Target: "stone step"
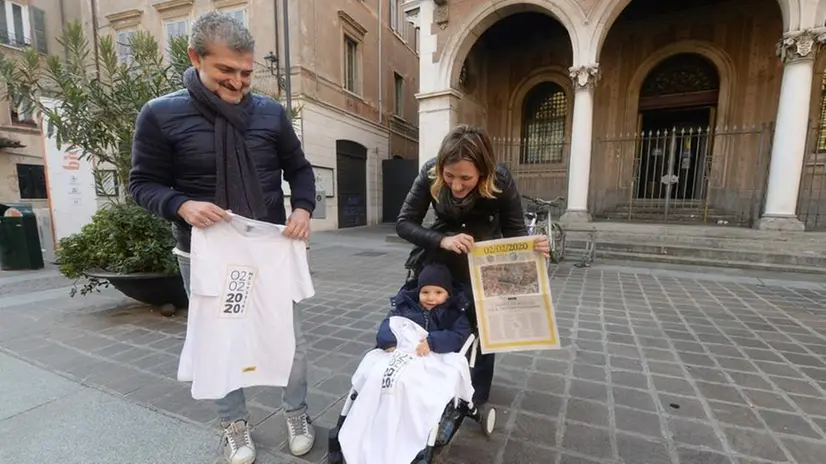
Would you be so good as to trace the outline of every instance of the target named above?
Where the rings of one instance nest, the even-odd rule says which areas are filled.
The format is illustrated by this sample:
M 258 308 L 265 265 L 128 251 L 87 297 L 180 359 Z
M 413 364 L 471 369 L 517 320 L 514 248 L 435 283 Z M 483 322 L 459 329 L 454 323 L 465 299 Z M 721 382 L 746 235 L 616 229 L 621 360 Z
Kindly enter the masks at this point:
M 597 244 L 609 243 L 626 244 L 640 244 L 659 247 L 668 246 L 680 246 L 724 250 L 759 251 L 773 253 L 802 253 L 811 252 L 826 253 L 826 243 L 821 241 L 798 237 L 794 239 L 777 237 L 750 238 L 737 235 L 731 236 L 672 234 L 650 233 L 635 233 L 604 231 L 598 231 L 597 236 Z M 570 241 L 586 241 L 588 232 L 568 229 L 565 237 Z
M 643 253 L 624 252 L 603 250 L 598 245 L 595 253 L 597 264 L 600 259 L 609 259 L 623 261 L 631 261 L 657 263 L 663 263 L 698 266 L 745 269 L 776 272 L 787 272 L 822 275 L 826 275 L 826 267 L 818 267 L 744 261 L 727 261 L 715 259 Z M 579 258 L 578 250 L 570 250 L 572 254 L 569 258 L 567 249 L 565 262 L 576 262 Z
M 640 254 L 644 255 L 666 257 L 676 257 L 688 259 L 713 260 L 728 263 L 744 262 L 787 266 L 820 267 L 826 274 L 826 252 L 818 251 L 767 249 L 745 249 L 717 247 L 705 247 L 693 245 L 686 246 L 672 244 L 612 242 L 598 240 L 596 248 L 598 257 L 600 252 Z M 585 249 L 585 240 L 568 240 L 566 242 L 566 249 Z

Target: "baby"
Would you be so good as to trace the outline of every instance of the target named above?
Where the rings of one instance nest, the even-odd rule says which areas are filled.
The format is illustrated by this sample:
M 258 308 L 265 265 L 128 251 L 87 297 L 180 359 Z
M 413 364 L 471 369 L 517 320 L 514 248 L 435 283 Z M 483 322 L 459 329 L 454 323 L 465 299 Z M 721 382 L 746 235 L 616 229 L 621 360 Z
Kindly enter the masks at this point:
M 377 334 L 377 347 L 389 352 L 395 349 L 397 341 L 390 328 L 389 321 L 391 316 L 400 316 L 414 321 L 428 332 L 428 336 L 420 341 L 416 349 L 417 356 L 425 356 L 431 352 L 440 353 L 459 352 L 471 333 L 471 327 L 464 311 L 469 304 L 461 286 L 454 286 L 452 277 L 446 266 L 439 264 L 431 264 L 424 267 L 420 273 L 416 287 L 407 284 L 392 301 L 394 306 L 381 324 Z

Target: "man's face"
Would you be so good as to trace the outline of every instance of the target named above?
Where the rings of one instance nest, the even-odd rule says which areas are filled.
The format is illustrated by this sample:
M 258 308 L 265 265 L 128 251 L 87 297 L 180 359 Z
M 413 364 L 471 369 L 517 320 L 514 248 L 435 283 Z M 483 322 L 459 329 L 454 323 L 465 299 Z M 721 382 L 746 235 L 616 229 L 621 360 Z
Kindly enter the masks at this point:
M 220 98 L 228 103 L 237 104 L 249 90 L 253 69 L 254 57 L 252 52 L 240 52 L 233 50 L 221 43 L 216 43 L 209 46 L 208 53 L 204 56 L 199 56 L 193 48 L 188 48 L 189 56 L 193 66 L 198 69 L 200 78 L 203 84 Z

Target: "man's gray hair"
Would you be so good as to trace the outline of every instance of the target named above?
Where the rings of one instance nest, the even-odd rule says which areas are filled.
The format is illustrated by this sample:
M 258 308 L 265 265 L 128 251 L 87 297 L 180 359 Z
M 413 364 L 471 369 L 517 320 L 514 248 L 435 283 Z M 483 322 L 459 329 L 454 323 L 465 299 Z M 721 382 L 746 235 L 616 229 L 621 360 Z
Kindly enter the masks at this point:
M 244 24 L 236 18 L 220 12 L 214 11 L 200 16 L 194 21 L 189 39 L 189 45 L 196 51 L 199 56 L 204 56 L 208 54 L 210 44 L 219 43 L 226 45 L 230 49 L 240 52 L 253 52 L 255 47 L 255 42 L 250 32 Z

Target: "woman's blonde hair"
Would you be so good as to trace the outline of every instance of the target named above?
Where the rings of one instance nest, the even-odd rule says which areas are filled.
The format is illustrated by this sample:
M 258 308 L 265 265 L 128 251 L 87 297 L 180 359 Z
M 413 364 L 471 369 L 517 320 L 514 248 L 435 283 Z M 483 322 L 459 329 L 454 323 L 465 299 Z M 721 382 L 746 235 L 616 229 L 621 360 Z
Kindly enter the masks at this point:
M 435 201 L 439 201 L 439 193 L 444 186 L 443 173 L 445 166 L 465 160 L 473 163 L 479 172 L 479 181 L 476 187 L 481 197 L 490 199 L 495 198 L 495 194 L 502 191 L 495 186 L 496 176 L 496 165 L 494 159 L 493 147 L 489 138 L 483 129 L 465 124 L 457 126 L 444 138 L 437 156 L 435 164 L 428 173 L 431 182 L 431 194 Z

